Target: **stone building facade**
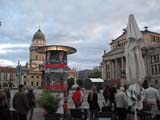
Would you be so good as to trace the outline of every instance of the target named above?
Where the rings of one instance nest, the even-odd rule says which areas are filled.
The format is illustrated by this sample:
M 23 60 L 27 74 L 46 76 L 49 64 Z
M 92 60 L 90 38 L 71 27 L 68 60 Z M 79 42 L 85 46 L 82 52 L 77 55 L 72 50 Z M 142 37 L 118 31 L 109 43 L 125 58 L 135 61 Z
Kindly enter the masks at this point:
M 111 49 L 108 53 L 104 52 L 104 54 L 102 57 L 102 79 L 107 80 L 121 80 L 122 85 L 125 81 L 125 70 L 126 64 L 124 52 L 125 48 L 126 43 L 127 44 L 126 36 L 126 32 L 125 30 L 122 34 L 110 43 Z M 150 82 L 152 82 L 160 84 L 160 33 L 153 32 L 148 30 L 146 26 L 145 29 L 146 30 L 141 31 L 142 34 L 144 38 L 144 42 L 142 50 L 142 56 L 144 60 L 146 73 L 146 76 Z
M 10 67 L 2 67 L 1 65 L 0 70 L 0 86 L 3 87 L 14 87 L 15 86 L 16 78 L 16 68 Z
M 41 87 L 42 85 L 42 78 L 43 80 L 42 73 L 44 72 L 40 71 L 39 66 L 44 64 L 45 58 L 45 54 L 43 54 L 36 52 L 37 47 L 44 46 L 46 45 L 46 42 L 44 34 L 42 33 L 40 29 L 34 34 L 31 45 L 29 49 L 30 51 L 29 63 L 25 63 L 27 64 L 23 67 L 22 68 L 22 75 L 21 82 L 26 86 Z

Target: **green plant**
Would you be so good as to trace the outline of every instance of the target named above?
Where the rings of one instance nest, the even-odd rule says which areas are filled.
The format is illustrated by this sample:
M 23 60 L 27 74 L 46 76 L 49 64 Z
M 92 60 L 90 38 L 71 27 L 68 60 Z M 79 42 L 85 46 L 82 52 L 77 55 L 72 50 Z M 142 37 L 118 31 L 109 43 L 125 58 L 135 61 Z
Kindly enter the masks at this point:
M 67 84 L 69 88 L 70 90 L 72 86 L 73 85 L 75 80 L 73 79 L 75 78 L 71 78 L 67 80 Z
M 98 70 L 94 70 L 96 71 L 92 71 L 89 75 L 89 78 L 101 78 L 101 72 Z
M 77 79 L 77 83 L 81 88 L 83 85 L 83 81 L 79 79 Z
M 41 94 L 43 95 L 36 99 L 37 102 L 40 106 L 41 107 L 44 109 L 45 109 L 45 111 L 49 114 L 55 113 L 57 110 L 58 109 L 60 100 L 61 100 L 59 95 L 54 93 L 52 93 L 48 91 L 45 91 Z

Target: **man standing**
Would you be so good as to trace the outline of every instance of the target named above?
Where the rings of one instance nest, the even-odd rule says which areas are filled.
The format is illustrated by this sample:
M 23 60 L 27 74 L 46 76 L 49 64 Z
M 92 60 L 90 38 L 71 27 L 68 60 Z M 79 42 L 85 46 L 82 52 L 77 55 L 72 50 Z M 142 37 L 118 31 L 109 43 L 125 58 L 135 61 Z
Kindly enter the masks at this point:
M 108 106 L 109 102 L 109 86 L 106 86 L 103 92 L 103 96 L 105 100 L 105 102 Z
M 33 88 L 29 88 L 28 91 L 27 95 L 29 102 L 30 107 L 29 114 L 29 120 L 32 120 L 33 119 L 33 115 L 35 104 L 36 106 L 35 99 L 35 95 L 33 91 Z
M 24 92 L 24 88 L 22 87 L 24 87 L 21 83 L 18 87 L 19 91 L 14 95 L 13 100 L 13 106 L 16 110 L 18 116 L 18 120 L 27 120 L 27 114 L 29 110 L 29 103 L 26 93 Z
M 155 111 L 153 110 L 158 110 L 158 107 L 157 102 L 159 102 L 160 100 L 160 96 L 158 90 L 153 87 L 154 86 L 151 82 L 149 86 L 146 90 L 145 88 L 144 95 L 144 102 L 146 106 L 150 108 L 150 110 Z
M 127 97 L 125 93 L 125 88 L 123 87 L 121 87 L 119 92 L 115 95 L 116 109 L 118 114 L 119 120 L 126 120 L 126 114 L 127 116 L 126 112 L 126 109 L 128 105 L 128 102 Z

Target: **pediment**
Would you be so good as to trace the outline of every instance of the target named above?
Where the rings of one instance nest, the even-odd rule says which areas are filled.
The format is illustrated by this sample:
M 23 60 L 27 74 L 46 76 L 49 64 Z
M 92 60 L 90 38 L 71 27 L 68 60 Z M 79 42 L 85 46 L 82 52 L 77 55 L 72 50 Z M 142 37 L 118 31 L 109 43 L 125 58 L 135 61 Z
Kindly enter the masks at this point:
M 124 48 L 117 48 L 113 50 L 112 50 L 104 55 L 105 56 L 109 56 L 116 55 L 122 53 L 124 53 Z

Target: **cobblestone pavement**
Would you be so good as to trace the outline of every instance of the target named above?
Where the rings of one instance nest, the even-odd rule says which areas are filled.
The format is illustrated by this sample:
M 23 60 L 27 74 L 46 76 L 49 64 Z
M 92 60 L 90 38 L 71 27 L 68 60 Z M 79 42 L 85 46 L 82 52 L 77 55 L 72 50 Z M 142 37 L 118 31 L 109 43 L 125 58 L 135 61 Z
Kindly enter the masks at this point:
M 33 120 L 44 120 L 43 115 L 43 109 L 38 106 L 36 106 L 36 108 L 34 110 Z M 74 105 L 71 97 L 74 91 L 70 91 L 69 93 L 68 100 L 68 107 L 71 108 L 75 108 L 75 106 Z M 84 108 L 88 108 L 89 107 L 87 102 L 87 98 L 88 96 L 89 90 L 85 90 L 84 102 L 83 103 L 81 107 Z M 102 90 L 99 94 L 98 92 L 98 101 L 101 108 L 103 105 L 104 99 L 102 94 Z M 36 96 L 36 99 L 42 92 L 42 90 L 34 90 L 34 92 Z M 63 110 L 62 105 L 61 103 L 61 107 L 58 111 L 59 113 L 63 113 Z M 12 99 L 14 94 L 15 94 L 16 90 L 11 90 L 11 93 Z M 11 107 L 12 109 L 12 106 Z

